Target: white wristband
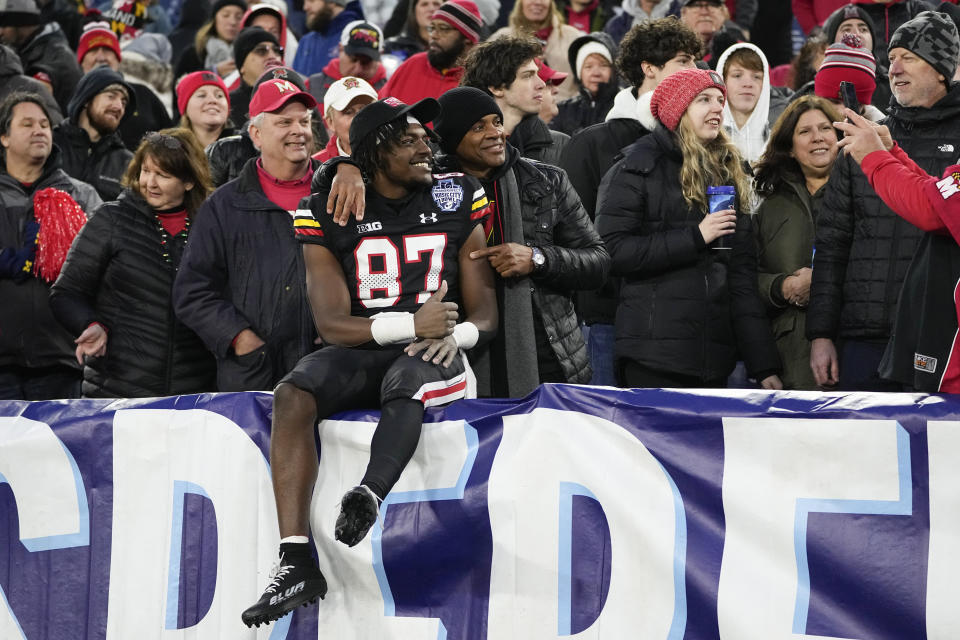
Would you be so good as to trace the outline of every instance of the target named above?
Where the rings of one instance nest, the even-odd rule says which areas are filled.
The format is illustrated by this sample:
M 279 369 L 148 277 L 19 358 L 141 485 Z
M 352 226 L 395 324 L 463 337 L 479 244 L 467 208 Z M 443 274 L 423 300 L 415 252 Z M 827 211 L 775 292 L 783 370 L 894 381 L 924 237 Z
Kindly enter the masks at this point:
M 455 325 L 452 336 L 459 348 L 465 349 L 469 349 L 473 347 L 477 344 L 479 337 L 479 332 L 477 327 L 471 322 L 463 322 Z
M 410 343 L 416 338 L 414 315 L 410 313 L 400 312 L 389 312 L 378 314 L 374 317 L 370 328 L 373 339 L 381 346 Z

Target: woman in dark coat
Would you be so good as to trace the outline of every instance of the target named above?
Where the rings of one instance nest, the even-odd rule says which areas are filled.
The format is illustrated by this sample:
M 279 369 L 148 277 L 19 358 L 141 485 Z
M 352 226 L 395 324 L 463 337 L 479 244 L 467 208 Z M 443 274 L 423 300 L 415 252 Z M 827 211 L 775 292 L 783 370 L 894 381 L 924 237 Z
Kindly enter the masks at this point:
M 174 316 L 171 296 L 173 281 L 189 235 L 191 220 L 211 190 L 205 155 L 191 131 L 179 128 L 149 134 L 139 146 L 122 181 L 125 187 L 118 200 L 103 204 L 89 220 L 73 242 L 60 275 L 51 291 L 50 304 L 58 321 L 77 338 L 76 358 L 84 365 L 83 396 L 88 397 L 143 397 L 186 394 L 214 390 L 214 359 L 197 336 Z
M 756 287 L 756 251 L 752 234 L 751 185 L 739 152 L 723 133 L 721 120 L 726 88 L 717 72 L 688 68 L 665 78 L 654 91 L 650 109 L 660 123 L 655 130 L 627 149 L 626 154 L 604 177 L 599 194 L 596 225 L 613 260 L 612 273 L 622 278 L 615 330 L 615 359 L 620 384 L 632 387 L 723 387 L 739 356 L 745 361 L 748 373 L 768 389 L 780 388 L 780 364 L 768 321 Z M 709 213 L 707 187 L 730 185 L 736 190 L 735 206 Z M 730 249 L 724 251 L 717 243 L 722 239 Z
M 837 156 L 838 135 L 832 124 L 842 118 L 830 101 L 814 96 L 805 96 L 791 103 L 774 125 L 767 147 L 756 168 L 756 182 L 760 196 L 764 197 L 757 214 L 758 278 L 760 296 L 766 303 L 783 368 L 782 380 L 786 389 L 817 390 L 810 366 L 810 343 L 805 336 L 806 307 L 808 303 L 812 270 L 815 202 L 819 200 Z

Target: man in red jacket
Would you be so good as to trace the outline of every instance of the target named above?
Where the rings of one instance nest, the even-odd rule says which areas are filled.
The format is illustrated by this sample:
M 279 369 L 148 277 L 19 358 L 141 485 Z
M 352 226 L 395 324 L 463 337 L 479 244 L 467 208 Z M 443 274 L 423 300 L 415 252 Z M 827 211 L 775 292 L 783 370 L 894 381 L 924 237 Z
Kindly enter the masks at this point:
M 388 82 L 386 70 L 380 59 L 383 40 L 382 31 L 375 24 L 359 20 L 348 24 L 342 32 L 338 56 L 330 60 L 321 72 L 311 75 L 308 82 L 309 91 L 319 103 L 325 102 L 326 93 L 336 81 L 346 77 L 361 78 L 378 91 Z
M 425 97 L 437 97 L 458 85 L 464 69 L 458 63 L 479 40 L 483 22 L 476 4 L 471 0 L 448 0 L 435 11 L 431 20 L 428 51 L 413 55 L 398 67 L 380 93 L 381 98 L 394 97 L 407 104 L 411 104 Z

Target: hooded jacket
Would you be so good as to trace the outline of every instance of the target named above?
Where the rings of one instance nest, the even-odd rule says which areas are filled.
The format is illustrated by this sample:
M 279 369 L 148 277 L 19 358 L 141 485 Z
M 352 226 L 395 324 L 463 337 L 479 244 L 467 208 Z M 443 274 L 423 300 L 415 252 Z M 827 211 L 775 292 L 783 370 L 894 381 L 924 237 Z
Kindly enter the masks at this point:
M 174 316 L 172 302 L 172 286 L 188 235 L 182 232 L 162 245 L 164 234 L 154 211 L 140 195 L 125 189 L 116 201 L 102 205 L 74 241 L 60 275 L 51 290 L 50 303 L 58 321 L 76 337 L 93 322 L 100 322 L 109 332 L 105 357 L 85 358 L 83 396 L 88 397 L 139 397 L 180 395 L 214 390 L 214 359 L 197 336 Z M 164 252 L 171 255 L 169 262 L 163 257 Z
M 254 13 L 268 12 L 276 17 L 280 20 L 280 33 L 278 38 L 280 46 L 284 49 L 284 65 L 292 67 L 298 48 L 298 41 L 294 34 L 288 27 L 285 13 L 272 3 L 266 2 L 262 2 L 250 6 L 242 17 L 240 29 L 248 27 Z
M 334 18 L 323 32 L 311 31 L 303 35 L 298 44 L 297 54 L 292 65 L 294 70 L 306 77 L 321 71 L 331 59 L 337 57 L 342 30 L 351 22 L 364 19 L 363 11 L 359 0 L 352 0 L 346 4 L 343 11 Z
M 608 82 L 600 84 L 594 96 L 583 86 L 580 75 L 580 69 L 573 68 L 573 76 L 578 89 L 578 95 L 558 103 L 558 114 L 550 123 L 550 128 L 571 135 L 588 126 L 602 121 L 613 106 L 614 100 L 619 90 L 616 66 L 611 62 L 611 76 Z M 576 39 L 568 51 L 568 58 L 571 68 L 576 67 L 576 60 L 581 48 L 589 42 L 598 42 L 606 47 L 612 60 L 616 59 L 616 45 L 609 34 L 602 32 L 596 32 Z
M 0 316 L 0 366 L 44 367 L 55 366 L 77 367 L 73 337 L 56 322 L 49 304 L 49 285 L 44 281 L 32 276 L 19 283 L 6 279 L 0 279 L 0 298 L 5 306 Z M 52 187 L 64 191 L 73 197 L 89 216 L 102 202 L 92 187 L 68 176 L 59 166 L 60 153 L 55 145 L 32 192 L 27 192 L 21 184 L 0 166 L 0 248 L 23 246 L 25 225 L 34 218 L 33 207 L 33 192 Z
M 58 23 L 48 23 L 34 33 L 32 37 L 19 47 L 17 51 L 24 68 L 29 69 L 40 64 L 48 69 L 52 80 L 54 96 L 63 113 L 69 112 L 68 104 L 83 74 L 76 59 L 76 55 L 70 48 L 65 36 Z
M 94 187 L 104 201 L 116 200 L 122 189 L 120 181 L 133 155 L 124 145 L 117 131 L 104 135 L 96 142 L 92 142 L 86 130 L 79 125 L 80 114 L 90 101 L 105 88 L 113 84 L 119 84 L 127 89 L 129 101 L 120 122 L 124 122 L 137 107 L 135 90 L 123 79 L 121 74 L 107 67 L 98 67 L 84 75 L 68 105 L 68 119 L 63 121 L 54 131 L 54 142 L 60 147 L 62 154 L 62 167 L 67 174 Z
M 730 107 L 730 99 L 726 101 L 723 108 L 723 124 L 726 131 L 745 159 L 751 163 L 756 162 L 763 153 L 773 123 L 782 111 L 785 105 L 780 106 L 778 110 L 771 110 L 771 89 L 769 77 L 769 65 L 766 57 L 760 49 L 751 43 L 738 43 L 729 48 L 720 56 L 716 68 L 718 73 L 725 78 L 724 67 L 729 56 L 734 52 L 741 49 L 748 49 L 759 55 L 763 65 L 762 80 L 758 101 L 742 128 L 737 125 Z
M 36 94 L 40 97 L 46 108 L 50 119 L 51 126 L 57 126 L 63 119 L 62 111 L 54 98 L 42 83 L 23 74 L 23 69 L 20 59 L 14 51 L 5 45 L 0 45 L 0 102 L 9 94 L 18 91 L 24 91 Z

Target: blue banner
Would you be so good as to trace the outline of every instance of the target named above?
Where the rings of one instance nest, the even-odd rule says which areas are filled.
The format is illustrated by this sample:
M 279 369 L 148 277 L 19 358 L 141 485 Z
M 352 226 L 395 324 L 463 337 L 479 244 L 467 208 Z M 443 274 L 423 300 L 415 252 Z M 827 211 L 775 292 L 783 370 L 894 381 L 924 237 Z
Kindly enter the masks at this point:
M 382 508 L 381 519 L 361 545 L 350 549 L 332 540 L 340 496 L 363 476 L 377 413 L 355 411 L 321 423 L 316 434 L 322 462 L 311 508 L 312 537 L 330 589 L 326 599 L 259 630 L 247 630 L 239 613 L 260 596 L 276 558 L 278 535 L 268 460 L 271 401 L 270 394 L 222 394 L 139 400 L 0 403 L 0 639 L 267 638 L 488 639 L 601 638 L 765 640 L 784 638 L 956 639 L 960 623 L 955 582 L 960 566 L 960 402 L 950 396 L 637 390 L 546 385 L 520 401 L 464 401 L 428 411 L 417 453 Z

